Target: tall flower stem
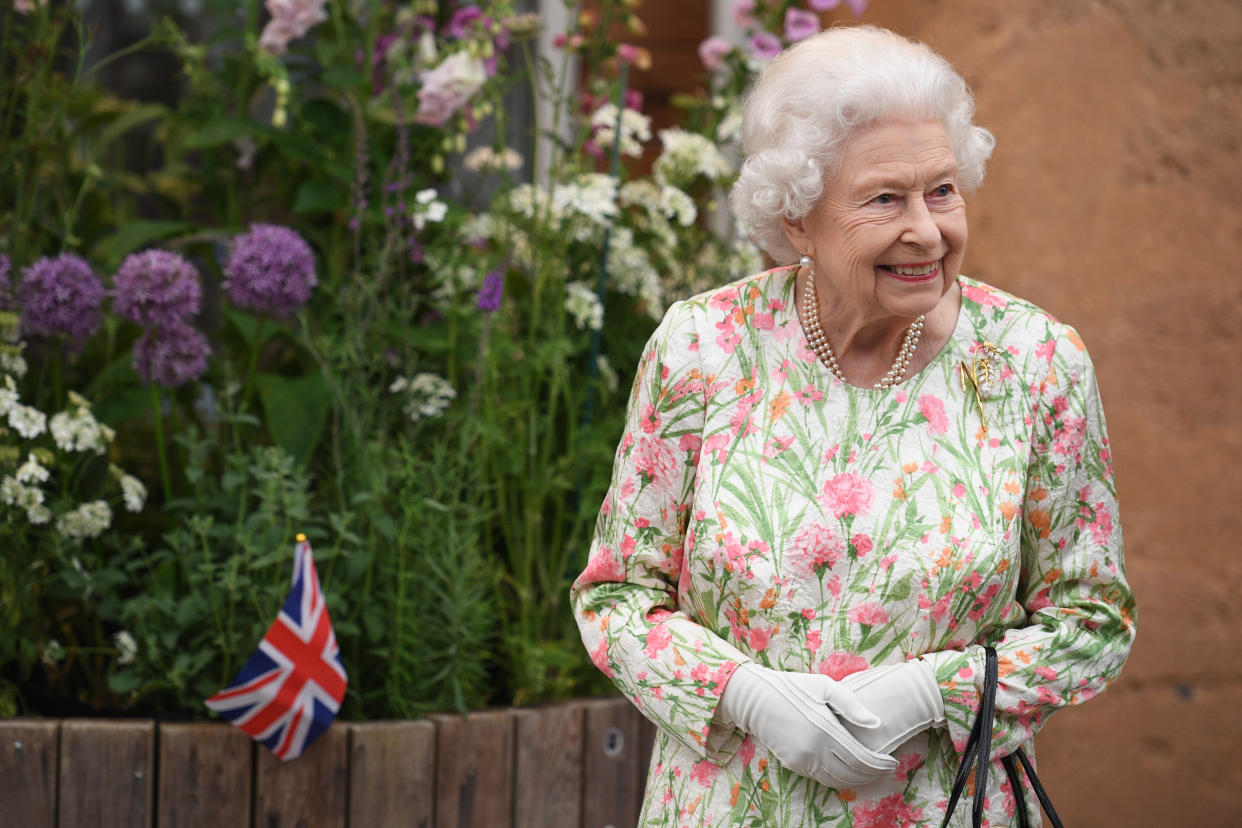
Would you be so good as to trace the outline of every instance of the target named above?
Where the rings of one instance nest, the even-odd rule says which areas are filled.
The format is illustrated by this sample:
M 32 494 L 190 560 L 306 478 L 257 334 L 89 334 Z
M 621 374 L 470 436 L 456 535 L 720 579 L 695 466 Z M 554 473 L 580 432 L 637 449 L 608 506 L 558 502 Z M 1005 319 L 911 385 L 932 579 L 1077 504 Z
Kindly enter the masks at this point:
M 172 499 L 172 490 L 163 431 L 163 419 L 160 393 L 157 384 L 151 383 L 151 390 L 154 420 L 155 437 L 158 459 L 160 467 L 164 494 L 166 502 Z
M 248 405 L 253 389 L 259 353 L 263 341 L 262 337 L 265 318 L 260 316 L 256 327 L 254 340 L 252 346 L 241 398 L 240 411 L 244 411 Z

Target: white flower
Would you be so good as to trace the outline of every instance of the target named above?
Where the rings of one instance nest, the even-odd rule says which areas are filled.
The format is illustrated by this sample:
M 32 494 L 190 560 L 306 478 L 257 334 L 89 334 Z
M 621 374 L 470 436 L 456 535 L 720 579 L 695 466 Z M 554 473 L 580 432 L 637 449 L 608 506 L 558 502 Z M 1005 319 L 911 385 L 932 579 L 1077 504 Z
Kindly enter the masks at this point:
M 124 474 L 120 479 L 123 499 L 126 509 L 133 513 L 139 512 L 143 509 L 147 495 L 147 491 L 143 483 L 132 475 Z
M 421 231 L 429 223 L 437 223 L 442 221 L 447 214 L 448 207 L 446 203 L 436 199 L 437 191 L 429 188 L 418 192 L 415 197 L 417 205 L 412 209 L 411 218 L 416 229 Z
M 619 383 L 618 375 L 605 355 L 599 354 L 597 357 L 597 368 L 604 383 L 609 392 L 614 392 L 618 389 Z
M 742 123 L 742 111 L 740 107 L 734 106 L 729 109 L 717 127 L 716 134 L 717 140 L 722 143 L 730 143 L 737 142 L 740 138 L 740 131 Z
M 671 185 L 664 185 L 660 192 L 662 209 L 669 218 L 675 220 L 683 227 L 692 225 L 697 217 L 697 209 L 692 199 L 683 191 Z
M 27 518 L 30 523 L 36 525 L 46 524 L 50 521 L 52 514 L 50 510 L 47 506 L 40 504 L 35 504 L 27 508 Z
M 675 128 L 660 131 L 659 136 L 664 147 L 662 154 L 656 161 L 653 168 L 654 177 L 662 184 L 670 184 L 684 188 L 692 183 L 697 177 L 702 176 L 711 181 L 716 181 L 731 174 L 733 168 L 711 141 L 699 134 Z
M 15 345 L 7 346 L 0 346 L 0 370 L 20 378 L 25 376 L 28 370 L 27 364 L 22 352 L 25 346 L 25 342 L 20 342 Z
M 85 503 L 76 509 L 67 512 L 57 519 L 56 528 L 64 537 L 74 540 L 97 537 L 110 526 L 112 517 L 111 509 L 105 501 L 98 500 Z
M 15 477 L 7 476 L 0 483 L 0 500 L 7 505 L 16 505 L 21 495 L 25 488 Z
M 33 453 L 30 453 L 27 460 L 18 470 L 16 474 L 17 481 L 21 483 L 38 483 L 45 482 L 49 477 L 49 471 L 41 465 Z
M 137 655 L 138 647 L 137 643 L 131 634 L 128 631 L 122 630 L 115 633 L 113 637 L 114 644 L 118 652 L 117 663 L 123 665 L 132 663 Z
M 4 378 L 5 387 L 0 388 L 0 416 L 5 416 L 9 414 L 15 406 L 17 406 L 20 400 L 20 395 L 17 390 L 13 377 L 6 374 Z
M 115 436 L 114 430 L 98 422 L 91 412 L 89 402 L 77 393 L 69 391 L 69 407 L 51 417 L 50 428 L 54 440 L 59 448 L 65 451 L 93 451 L 98 454 L 103 454 Z
M 623 108 L 621 115 L 621 135 L 619 148 L 622 155 L 633 157 L 641 157 L 643 150 L 640 142 L 651 140 L 650 118 L 633 109 Z M 617 106 L 612 103 L 606 103 L 593 113 L 590 123 L 593 130 L 593 139 L 596 145 L 607 151 L 611 151 L 615 140 L 617 120 Z
M 389 393 L 395 394 L 406 390 L 409 386 L 409 380 L 403 376 L 399 376 L 391 383 L 388 389 Z
M 406 390 L 408 397 L 405 404 L 405 411 L 413 422 L 438 416 L 445 410 L 456 396 L 456 391 L 446 379 L 435 374 L 423 372 L 414 376 L 402 390 Z
M 608 268 L 614 284 L 621 291 L 642 299 L 648 312 L 658 319 L 663 316 L 663 290 L 658 273 L 652 265 L 646 252 L 635 244 L 632 231 L 624 226 L 613 230 L 608 260 Z
M 594 237 L 596 227 L 607 227 L 619 211 L 616 202 L 618 187 L 617 178 L 601 173 L 589 173 L 582 176 L 576 181 L 556 186 L 552 196 L 554 214 L 563 215 L 571 213 L 587 219 L 589 223 L 575 222 L 571 231 L 574 238 L 580 241 L 589 241 Z
M 497 153 L 489 146 L 480 146 L 468 153 L 463 160 L 464 166 L 474 172 L 485 172 L 514 171 L 520 169 L 523 163 L 523 158 L 519 153 L 506 146 L 501 153 Z
M 64 659 L 65 655 L 64 647 L 56 639 L 51 639 L 44 643 L 40 656 L 41 661 L 46 665 L 53 668 L 58 662 Z
M 581 329 L 601 330 L 603 325 L 604 309 L 595 292 L 587 285 L 580 281 L 567 283 L 567 296 L 565 302 L 565 309 L 574 319 L 576 326 Z
M 11 427 L 23 437 L 29 439 L 39 436 L 47 430 L 47 419 L 44 413 L 35 408 L 14 403 L 8 410 L 8 421 Z

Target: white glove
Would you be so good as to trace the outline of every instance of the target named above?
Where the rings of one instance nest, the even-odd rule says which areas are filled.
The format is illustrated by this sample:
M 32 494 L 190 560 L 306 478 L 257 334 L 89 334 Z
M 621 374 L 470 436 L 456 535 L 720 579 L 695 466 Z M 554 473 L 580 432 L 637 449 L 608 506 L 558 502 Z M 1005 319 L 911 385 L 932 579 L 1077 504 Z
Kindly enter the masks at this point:
M 717 708 L 721 721 L 744 730 L 762 744 L 789 770 L 836 789 L 863 785 L 897 768 L 897 762 L 890 757 L 870 750 L 849 732 L 838 717 L 852 724 L 852 730 L 863 732 L 879 725 L 879 720 L 839 683 L 824 675 L 778 671 L 749 662 L 738 667 L 729 680 Z
M 904 663 L 871 668 L 847 676 L 840 682 L 855 694 L 857 699 L 880 718 L 880 727 L 870 728 L 856 727 L 847 722 L 847 726 L 856 738 L 868 747 L 880 753 L 890 754 L 900 745 L 918 733 L 931 727 L 945 725 L 945 717 L 943 697 L 933 668 L 925 661 L 915 659 Z

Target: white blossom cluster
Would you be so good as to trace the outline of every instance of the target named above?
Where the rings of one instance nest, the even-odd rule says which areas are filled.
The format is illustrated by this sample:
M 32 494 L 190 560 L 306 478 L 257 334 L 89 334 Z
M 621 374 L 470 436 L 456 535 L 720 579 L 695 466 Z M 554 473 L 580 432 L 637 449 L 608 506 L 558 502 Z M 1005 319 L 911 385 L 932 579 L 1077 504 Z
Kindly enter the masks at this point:
M 114 430 L 94 418 L 87 399 L 69 390 L 67 407 L 50 418 L 37 408 L 23 404 L 15 379 L 26 372 L 22 342 L 8 342 L 0 352 L 0 424 L 7 423 L 8 429 L 0 425 L 0 455 L 17 467 L 6 473 L 0 472 L 0 504 L 24 513 L 27 523 L 38 526 L 52 523 L 63 537 L 76 541 L 96 537 L 111 525 L 112 511 L 105 500 L 93 500 L 73 508 L 57 517 L 48 503 L 44 487 L 52 478 L 57 456 L 51 448 L 14 441 L 14 435 L 24 441 L 32 441 L 49 432 L 56 450 L 64 453 L 87 452 L 103 455 L 116 436 Z M 138 479 L 126 473 L 114 464 L 110 464 L 111 477 L 117 482 L 126 510 L 140 512 L 146 501 L 146 489 Z M 57 511 L 63 505 L 56 502 Z
M 663 145 L 663 150 L 653 167 L 653 173 L 658 183 L 671 185 L 684 189 L 701 176 L 710 181 L 715 182 L 732 174 L 733 168 L 727 159 L 706 136 L 680 129 L 674 128 L 660 131 L 659 136 Z
M 489 146 L 481 146 L 472 150 L 464 157 L 463 162 L 466 169 L 475 172 L 489 172 L 516 171 L 520 169 L 523 163 L 522 155 L 508 146 L 498 153 Z
M 113 641 L 117 651 L 117 663 L 121 665 L 131 664 L 135 659 L 138 651 L 138 645 L 130 632 L 124 630 L 120 630 L 113 635 Z
M 572 181 L 554 186 L 550 194 L 546 189 L 528 184 L 519 185 L 509 193 L 510 207 L 519 215 L 539 221 L 544 220 L 554 227 L 568 221 L 571 225 L 570 232 L 576 241 L 591 241 L 601 228 L 609 226 L 618 213 L 617 199 L 618 183 L 616 178 L 602 173 L 586 173 Z
M 456 391 L 448 381 L 437 374 L 422 372 L 409 379 L 401 375 L 391 383 L 388 390 L 392 394 L 405 394 L 404 410 L 413 422 L 436 417 L 445 411 L 456 396 Z
M 91 412 L 89 402 L 72 390 L 68 394 L 70 407 L 52 416 L 49 429 L 57 446 L 64 451 L 92 451 L 97 454 L 102 454 L 115 437 L 113 429 L 97 421 Z
M 416 229 L 422 231 L 428 223 L 441 223 L 447 215 L 448 207 L 445 202 L 438 200 L 438 193 L 433 187 L 419 191 L 415 196 L 415 204 L 411 212 L 411 219 Z
M 621 130 L 619 148 L 621 155 L 637 158 L 641 156 L 643 151 L 641 142 L 651 140 L 650 118 L 635 110 L 626 107 L 621 110 L 620 123 Z M 615 142 L 618 113 L 615 103 L 606 103 L 593 113 L 590 120 L 595 145 L 610 152 Z
M 573 318 L 579 329 L 601 330 L 603 325 L 604 309 L 594 290 L 585 283 L 580 281 L 575 281 L 567 284 L 567 295 L 565 301 L 565 309 Z
M 662 318 L 664 311 L 663 287 L 658 274 L 645 251 L 635 243 L 633 231 L 627 227 L 616 227 L 611 234 L 608 255 L 608 273 L 615 287 L 622 292 L 639 298 L 647 311 L 655 320 Z
M 112 510 L 104 500 L 95 500 L 84 503 L 75 509 L 66 512 L 56 520 L 56 529 L 64 536 L 72 540 L 80 540 L 97 537 L 111 525 Z

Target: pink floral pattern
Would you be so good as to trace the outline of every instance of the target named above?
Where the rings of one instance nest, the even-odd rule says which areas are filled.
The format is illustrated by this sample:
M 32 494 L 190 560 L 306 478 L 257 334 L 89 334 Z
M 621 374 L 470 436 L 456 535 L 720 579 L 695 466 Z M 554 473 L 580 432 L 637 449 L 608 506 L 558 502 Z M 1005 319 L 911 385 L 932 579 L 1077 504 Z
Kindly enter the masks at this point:
M 641 826 L 936 826 L 942 821 L 947 793 L 978 704 L 985 643 L 997 647 L 1002 667 L 993 744 L 995 758 L 1026 746 L 1051 713 L 1097 696 L 1119 673 L 1134 635 L 1134 601 L 1126 582 L 1111 459 L 1093 368 L 1076 332 L 1021 299 L 962 276 L 963 301 L 956 330 L 940 355 L 898 390 L 857 389 L 835 379 L 809 352 L 798 320 L 789 270 L 777 269 L 673 305 L 648 345 L 637 376 L 605 506 L 600 513 L 588 565 L 572 589 L 573 605 L 584 643 L 593 660 L 658 727 Z M 899 748 L 900 770 L 854 791 L 834 791 L 784 769 L 763 746 L 716 722 L 714 710 L 736 665 L 751 660 L 775 669 L 823 673 L 834 678 L 916 656 L 931 662 L 940 680 L 949 726 L 918 735 Z M 998 387 L 983 403 L 989 429 L 982 430 L 975 398 L 962 391 L 960 371 L 985 341 L 995 342 L 1005 354 Z M 997 764 L 987 799 L 990 824 L 1011 825 L 1014 801 Z M 969 826 L 969 809 L 959 807 L 953 826 Z

